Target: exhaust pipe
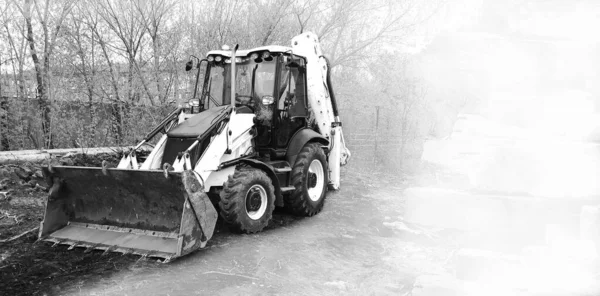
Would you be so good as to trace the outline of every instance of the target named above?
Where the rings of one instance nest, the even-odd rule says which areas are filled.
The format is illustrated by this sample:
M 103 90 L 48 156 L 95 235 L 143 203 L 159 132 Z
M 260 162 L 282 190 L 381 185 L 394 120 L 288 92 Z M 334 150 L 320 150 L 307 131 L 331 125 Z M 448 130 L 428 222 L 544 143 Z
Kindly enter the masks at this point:
M 231 60 L 231 105 L 232 109 L 235 109 L 235 102 L 236 88 L 235 90 L 236 84 L 236 52 L 239 46 L 237 43 L 232 49 Z

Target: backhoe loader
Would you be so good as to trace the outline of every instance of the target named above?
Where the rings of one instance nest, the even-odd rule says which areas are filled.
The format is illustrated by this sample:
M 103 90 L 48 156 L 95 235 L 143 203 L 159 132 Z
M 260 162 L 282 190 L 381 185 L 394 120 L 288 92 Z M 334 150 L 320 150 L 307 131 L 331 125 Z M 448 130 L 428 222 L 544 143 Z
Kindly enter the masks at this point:
M 116 169 L 104 163 L 99 167 L 47 166 L 42 169 L 50 188 L 44 216 L 39 232 L 39 239 L 59 244 L 109 252 L 130 253 L 169 261 L 204 247 L 212 236 L 219 214 L 232 230 L 243 233 L 254 233 L 263 230 L 269 222 L 275 207 L 284 207 L 296 215 L 311 216 L 321 212 L 328 189 L 337 190 L 340 186 L 340 167 L 348 162 L 351 155 L 345 145 L 337 106 L 330 79 L 329 63 L 323 55 L 316 34 L 304 33 L 293 38 L 291 47 L 267 46 L 238 51 L 238 45 L 208 52 L 205 59 L 192 58 L 186 65 L 186 71 L 196 70 L 196 87 L 190 101 L 172 112 L 133 149 L 124 154 Z M 146 159 L 137 158 L 136 151 L 153 138 L 156 144 Z

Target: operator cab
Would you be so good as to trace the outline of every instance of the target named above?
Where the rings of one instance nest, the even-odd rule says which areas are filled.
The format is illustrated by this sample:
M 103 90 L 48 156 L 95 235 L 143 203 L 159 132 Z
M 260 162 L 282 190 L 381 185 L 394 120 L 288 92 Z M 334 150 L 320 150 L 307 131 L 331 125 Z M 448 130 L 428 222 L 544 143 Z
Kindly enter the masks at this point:
M 304 58 L 293 54 L 291 48 L 278 46 L 269 46 L 248 50 L 239 50 L 236 54 L 236 77 L 235 106 L 237 114 L 255 114 L 254 120 L 256 129 L 255 145 L 260 154 L 268 154 L 271 159 L 285 156 L 285 150 L 292 136 L 300 129 L 307 126 L 308 108 L 305 69 L 306 62 Z M 198 113 L 215 108 L 231 105 L 231 51 L 227 50 L 210 51 L 203 63 L 206 67 L 198 68 L 197 80 L 200 80 L 200 71 L 204 70 L 202 86 L 197 91 L 199 99 L 191 101 L 190 113 Z

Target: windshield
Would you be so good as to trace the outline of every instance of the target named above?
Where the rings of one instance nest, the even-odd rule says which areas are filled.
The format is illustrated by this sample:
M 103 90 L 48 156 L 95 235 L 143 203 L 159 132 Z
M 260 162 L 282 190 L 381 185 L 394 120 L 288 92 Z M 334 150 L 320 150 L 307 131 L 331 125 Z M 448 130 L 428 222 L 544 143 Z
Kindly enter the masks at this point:
M 249 59 L 245 59 L 240 63 L 236 63 L 236 102 L 240 103 L 259 102 L 263 96 L 273 96 L 275 77 L 275 61 L 263 61 L 258 63 Z M 230 104 L 231 88 L 231 64 L 220 62 L 222 63 L 213 62 L 210 67 L 210 71 L 208 75 L 206 97 L 204 99 L 205 108 Z

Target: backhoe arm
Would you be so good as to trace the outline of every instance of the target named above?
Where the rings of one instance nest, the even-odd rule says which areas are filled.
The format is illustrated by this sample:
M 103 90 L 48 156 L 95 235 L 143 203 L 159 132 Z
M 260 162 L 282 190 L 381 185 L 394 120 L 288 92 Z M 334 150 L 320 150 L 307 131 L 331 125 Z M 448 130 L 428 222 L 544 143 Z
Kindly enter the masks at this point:
M 307 58 L 307 66 L 306 70 L 308 90 L 308 99 L 311 112 L 310 115 L 318 127 L 318 132 L 324 137 L 328 139 L 330 143 L 328 159 L 329 179 L 330 187 L 334 189 L 338 189 L 340 185 L 340 166 L 347 163 L 351 155 L 345 144 L 342 129 L 342 125 L 339 116 L 339 112 L 331 84 L 329 62 L 325 57 L 321 49 L 317 35 L 306 32 L 292 39 L 292 47 L 294 52 Z

